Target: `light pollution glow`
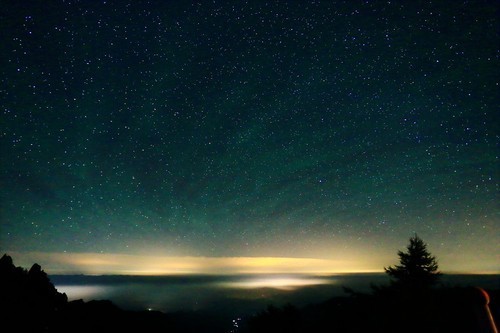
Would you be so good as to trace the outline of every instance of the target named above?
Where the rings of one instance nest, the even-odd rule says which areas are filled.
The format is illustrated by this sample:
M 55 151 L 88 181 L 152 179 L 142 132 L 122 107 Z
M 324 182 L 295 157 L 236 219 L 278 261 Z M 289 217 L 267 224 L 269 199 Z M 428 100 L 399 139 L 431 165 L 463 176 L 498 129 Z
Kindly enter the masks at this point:
M 347 273 L 368 273 L 383 272 L 383 267 L 394 264 L 398 257 L 384 258 L 372 258 L 353 255 L 327 259 L 282 257 L 209 257 L 141 255 L 98 253 L 22 252 L 11 251 L 7 253 L 15 258 L 16 265 L 29 268 L 34 263 L 39 263 L 48 274 L 122 275 L 204 275 L 261 274 L 308 274 L 323 275 Z M 473 259 L 465 256 L 459 261 L 453 256 L 442 257 L 438 255 L 441 271 L 446 273 L 465 274 L 498 274 L 497 266 L 492 263 L 488 265 L 480 264 L 475 266 Z
M 300 287 L 317 285 L 330 284 L 334 283 L 331 280 L 318 278 L 290 277 L 274 277 L 266 277 L 254 278 L 241 281 L 225 282 L 221 285 L 228 288 L 247 289 L 270 288 L 289 291 L 294 290 Z
M 380 265 L 348 260 L 336 260 L 305 258 L 266 257 L 186 257 L 148 256 L 117 254 L 83 253 L 58 253 L 29 252 L 25 253 L 11 253 L 21 266 L 28 267 L 34 262 L 39 263 L 48 274 L 76 274 L 99 275 L 109 274 L 138 275 L 167 275 L 190 274 L 271 274 L 275 273 L 320 274 L 328 274 L 358 272 L 376 272 L 381 271 Z

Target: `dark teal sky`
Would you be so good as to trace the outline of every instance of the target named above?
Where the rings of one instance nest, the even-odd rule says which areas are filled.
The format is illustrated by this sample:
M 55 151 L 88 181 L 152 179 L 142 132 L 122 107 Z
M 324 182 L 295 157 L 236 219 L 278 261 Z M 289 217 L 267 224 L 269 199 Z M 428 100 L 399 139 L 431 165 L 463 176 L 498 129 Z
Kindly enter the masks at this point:
M 498 211 L 498 128 L 499 40 L 498 3 L 493 1 L 381 2 L 342 1 L 261 3 L 257 2 L 180 3 L 175 1 L 74 1 L 30 2 L 4 1 L 0 9 L 0 104 L 2 108 L 0 184 L 0 247 L 1 251 L 86 252 L 210 256 L 282 256 L 328 258 L 334 253 L 356 254 L 365 261 L 372 256 L 392 255 L 417 231 L 447 265 L 456 265 L 453 258 L 462 255 L 479 269 L 498 269 L 496 242 L 500 231 Z

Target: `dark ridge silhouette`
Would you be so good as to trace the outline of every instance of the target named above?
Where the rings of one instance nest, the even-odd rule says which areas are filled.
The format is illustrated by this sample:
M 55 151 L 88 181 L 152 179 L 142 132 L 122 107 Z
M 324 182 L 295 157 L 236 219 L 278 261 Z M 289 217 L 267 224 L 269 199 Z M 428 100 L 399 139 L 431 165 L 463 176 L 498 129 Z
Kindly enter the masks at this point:
M 34 264 L 29 271 L 23 268 L 15 266 L 11 257 L 5 254 L 0 259 L 0 332 L 16 331 L 29 332 L 70 332 L 74 331 L 85 332 L 206 332 L 222 332 L 227 331 L 227 325 L 223 327 L 208 316 L 202 314 L 188 313 L 167 314 L 156 311 L 124 311 L 109 301 L 105 300 L 84 302 L 79 300 L 69 302 L 66 295 L 57 291 L 47 275 L 38 264 Z
M 302 332 L 305 327 L 301 317 L 301 313 L 297 308 L 290 304 L 286 304 L 282 309 L 271 305 L 264 311 L 250 320 L 248 323 L 248 331 L 253 332 L 288 332 L 293 333 L 298 332 Z

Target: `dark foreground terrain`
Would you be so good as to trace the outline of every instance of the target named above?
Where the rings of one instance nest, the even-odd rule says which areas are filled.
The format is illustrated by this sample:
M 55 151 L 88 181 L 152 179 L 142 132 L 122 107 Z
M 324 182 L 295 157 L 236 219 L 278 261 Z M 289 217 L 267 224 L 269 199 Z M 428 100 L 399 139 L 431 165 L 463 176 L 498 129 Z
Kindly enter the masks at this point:
M 80 300 L 68 302 L 66 295 L 58 292 L 40 266 L 35 264 L 28 270 L 15 266 L 10 256 L 4 255 L 0 260 L 0 318 L 3 326 L 0 330 L 13 326 L 19 330 L 37 332 L 66 332 L 74 330 L 96 332 L 155 332 L 304 332 L 492 332 L 486 308 L 487 297 L 490 298 L 489 308 L 496 322 L 500 319 L 499 288 L 486 290 L 488 297 L 481 289 L 470 287 L 444 287 L 416 290 L 402 288 L 395 286 L 375 287 L 370 294 L 362 294 L 346 289 L 346 297 L 336 297 L 325 302 L 300 308 L 289 305 L 279 308 L 271 306 L 266 310 L 250 318 L 245 318 L 236 325 L 218 320 L 212 316 L 191 312 L 167 314 L 155 311 L 124 311 L 109 301 L 94 301 L 84 302 Z
M 348 297 L 337 297 L 321 304 L 313 305 L 300 309 L 295 308 L 291 305 L 281 308 L 271 307 L 249 320 L 245 332 L 323 332 L 326 327 L 328 332 L 493 332 L 489 323 L 485 306 L 486 302 L 485 297 L 480 289 L 469 287 L 439 288 L 431 290 L 416 292 L 386 288 L 374 290 L 373 294 L 357 294 L 353 293 Z M 488 291 L 490 299 L 490 309 L 497 322 L 500 314 L 498 301 L 500 297 L 499 290 Z

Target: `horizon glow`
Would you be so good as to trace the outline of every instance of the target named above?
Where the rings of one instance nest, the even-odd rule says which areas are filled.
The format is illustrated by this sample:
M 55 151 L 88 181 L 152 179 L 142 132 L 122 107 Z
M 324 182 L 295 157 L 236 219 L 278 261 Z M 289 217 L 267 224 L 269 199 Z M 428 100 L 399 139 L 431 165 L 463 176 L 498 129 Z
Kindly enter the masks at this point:
M 48 274 L 67 275 L 75 274 L 94 275 L 142 275 L 146 276 L 167 275 L 222 275 L 255 274 L 259 275 L 274 274 L 293 274 L 300 275 L 307 274 L 316 276 L 355 273 L 383 273 L 383 267 L 379 263 L 372 261 L 320 259 L 311 258 L 265 257 L 186 257 L 111 254 L 89 253 L 48 253 L 38 252 L 22 253 L 12 252 L 15 264 L 28 269 L 35 262 L 41 265 Z M 445 273 L 484 274 L 500 274 L 493 264 L 492 269 L 478 269 L 471 271 L 457 269 L 444 271 Z M 397 259 L 393 259 L 393 264 Z

